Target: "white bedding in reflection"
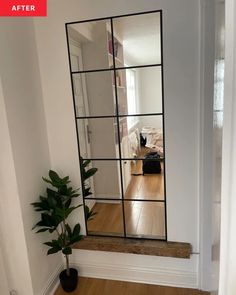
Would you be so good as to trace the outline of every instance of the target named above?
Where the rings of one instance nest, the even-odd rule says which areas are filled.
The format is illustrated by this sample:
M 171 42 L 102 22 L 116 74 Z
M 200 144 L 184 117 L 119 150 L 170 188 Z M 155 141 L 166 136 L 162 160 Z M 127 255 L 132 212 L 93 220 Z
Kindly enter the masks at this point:
M 131 158 L 135 158 L 139 156 L 140 150 L 140 132 L 145 139 L 146 137 L 146 143 L 145 147 L 157 152 L 161 156 L 163 156 L 163 136 L 162 129 L 158 129 L 153 127 L 149 127 L 147 126 L 142 128 L 141 133 L 137 127 L 136 129 L 135 129 L 129 133 L 128 138 L 129 153 L 128 157 Z
M 161 156 L 163 156 L 163 136 L 162 129 L 158 129 L 151 127 L 143 127 L 142 130 L 142 136 L 146 138 L 147 139 L 145 147 L 156 150 L 159 154 Z

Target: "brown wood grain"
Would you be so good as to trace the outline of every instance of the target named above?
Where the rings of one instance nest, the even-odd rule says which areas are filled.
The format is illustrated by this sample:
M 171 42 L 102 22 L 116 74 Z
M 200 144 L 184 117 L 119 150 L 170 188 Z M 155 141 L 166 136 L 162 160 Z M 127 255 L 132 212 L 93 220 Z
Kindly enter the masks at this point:
M 192 289 L 188 289 L 169 287 L 160 286 L 127 282 L 100 279 L 90 278 L 86 278 L 80 277 L 79 282 L 77 288 L 74 292 L 69 293 L 69 294 L 73 295 L 133 295 L 209 295 L 209 293 L 196 290 Z M 60 286 L 54 295 L 64 295 L 68 294 L 68 293 L 64 292 Z
M 131 162 L 131 170 L 132 172 L 130 184 L 129 184 L 125 193 L 125 199 L 132 199 L 155 200 L 164 200 L 164 175 L 163 171 L 164 171 L 163 163 L 161 163 L 162 168 L 162 172 L 159 174 L 146 174 L 144 177 L 142 174 L 142 160 L 138 160 L 134 163 Z
M 153 240 L 129 239 L 122 238 L 104 237 L 86 236 L 78 243 L 74 244 L 73 248 L 77 249 L 90 250 L 95 250 L 115 252 L 127 253 L 149 255 L 160 256 L 180 258 L 190 258 L 191 250 L 191 246 L 189 243 L 173 242 L 165 242 Z
M 139 237 L 161 239 L 165 239 L 165 227 L 164 204 L 162 203 L 131 201 L 129 201 L 124 204 L 125 213 L 126 229 L 127 236 L 132 237 Z M 87 223 L 88 233 L 91 234 L 100 235 L 104 234 L 114 236 L 114 235 L 123 236 L 124 234 L 123 218 L 122 213 L 122 206 L 121 202 L 117 204 L 107 203 L 96 203 L 93 208 L 96 213 L 95 217 Z

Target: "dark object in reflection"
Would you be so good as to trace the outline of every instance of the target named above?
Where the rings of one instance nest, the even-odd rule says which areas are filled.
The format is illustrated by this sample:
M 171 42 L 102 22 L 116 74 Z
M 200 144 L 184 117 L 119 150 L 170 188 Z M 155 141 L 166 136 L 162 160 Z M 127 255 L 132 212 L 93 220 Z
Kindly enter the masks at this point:
M 156 152 L 148 152 L 150 153 L 146 154 L 145 159 L 143 161 L 142 167 L 143 171 L 143 175 L 148 174 L 160 174 L 161 172 L 160 155 Z
M 140 143 L 141 147 L 145 147 L 145 146 L 147 142 L 147 138 L 145 137 L 140 133 Z

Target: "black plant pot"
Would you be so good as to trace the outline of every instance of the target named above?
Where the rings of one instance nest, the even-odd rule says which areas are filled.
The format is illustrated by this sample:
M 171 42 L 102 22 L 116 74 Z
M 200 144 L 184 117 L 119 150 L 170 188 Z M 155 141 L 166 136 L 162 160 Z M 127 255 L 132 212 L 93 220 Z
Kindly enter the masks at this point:
M 76 269 L 72 268 L 70 268 L 70 276 L 67 275 L 65 270 L 62 271 L 59 276 L 61 285 L 64 291 L 67 292 L 71 292 L 75 290 L 77 286 L 78 280 L 78 271 Z

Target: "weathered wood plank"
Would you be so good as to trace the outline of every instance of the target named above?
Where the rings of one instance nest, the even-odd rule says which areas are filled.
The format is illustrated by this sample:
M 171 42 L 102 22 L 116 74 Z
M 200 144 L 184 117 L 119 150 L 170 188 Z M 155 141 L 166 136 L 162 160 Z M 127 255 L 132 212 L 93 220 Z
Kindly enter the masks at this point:
M 93 250 L 102 251 L 116 252 L 137 254 L 159 256 L 182 258 L 189 259 L 191 254 L 191 246 L 189 243 L 175 242 L 167 242 L 151 240 L 147 240 L 129 239 L 109 237 L 105 237 L 85 236 L 83 240 L 73 245 L 73 249 Z

